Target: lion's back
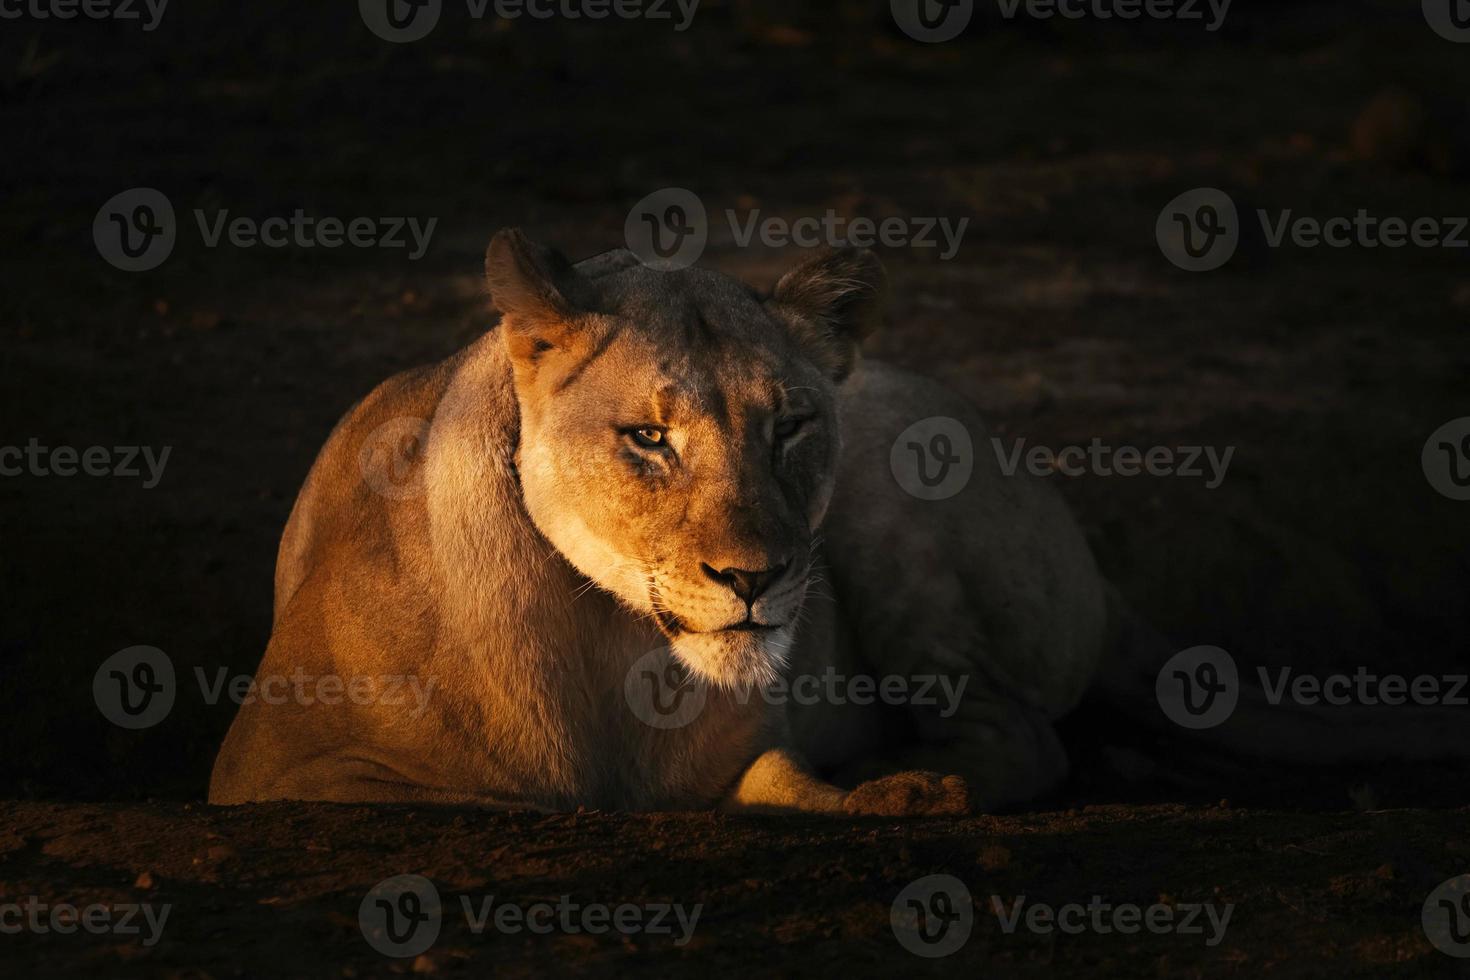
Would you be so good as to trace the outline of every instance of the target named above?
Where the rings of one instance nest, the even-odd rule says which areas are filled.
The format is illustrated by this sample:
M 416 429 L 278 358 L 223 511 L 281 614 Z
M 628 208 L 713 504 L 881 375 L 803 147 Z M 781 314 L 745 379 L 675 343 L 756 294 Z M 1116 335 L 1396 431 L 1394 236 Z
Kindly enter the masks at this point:
M 313 567 L 334 544 L 348 538 L 359 543 L 390 535 L 395 516 L 422 506 L 421 452 L 428 427 L 463 353 L 443 361 L 406 370 L 385 380 L 344 414 L 327 438 L 299 492 L 280 541 L 275 574 L 274 624 L 278 622 Z

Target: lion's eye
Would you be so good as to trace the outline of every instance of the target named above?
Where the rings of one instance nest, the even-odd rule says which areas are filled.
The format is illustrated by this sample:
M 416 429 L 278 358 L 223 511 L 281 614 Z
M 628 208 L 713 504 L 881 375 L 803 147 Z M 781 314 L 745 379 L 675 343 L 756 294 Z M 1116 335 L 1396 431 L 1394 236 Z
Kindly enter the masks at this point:
M 659 449 L 665 445 L 665 430 L 654 426 L 642 426 L 630 431 L 630 435 L 634 442 L 641 447 L 648 449 Z
M 789 417 L 777 421 L 774 430 L 775 438 L 782 440 L 787 439 L 794 435 L 801 427 L 805 420 L 798 417 Z

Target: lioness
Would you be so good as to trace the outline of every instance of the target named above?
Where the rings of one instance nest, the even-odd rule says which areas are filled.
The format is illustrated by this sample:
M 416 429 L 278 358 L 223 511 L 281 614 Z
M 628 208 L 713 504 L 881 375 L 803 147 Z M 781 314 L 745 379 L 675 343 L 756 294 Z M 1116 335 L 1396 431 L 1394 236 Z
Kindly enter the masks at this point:
M 657 271 L 618 251 L 576 265 L 508 230 L 489 244 L 485 275 L 500 324 L 449 360 L 392 377 L 349 412 L 332 433 L 301 490 L 279 548 L 273 634 L 257 677 L 416 678 L 433 688 L 421 712 L 400 698 L 255 699 L 240 709 L 214 767 L 209 797 L 215 804 L 276 799 L 460 803 L 510 807 L 660 809 L 717 807 L 758 812 L 949 813 L 1028 799 L 1062 779 L 1067 764 L 1051 724 L 1083 695 L 1109 633 L 1107 591 L 1076 523 L 1048 486 L 976 457 L 968 486 L 947 500 L 920 499 L 899 486 L 889 465 L 896 437 L 919 419 L 958 419 L 980 443 L 984 429 L 966 402 L 922 378 L 858 358 L 858 344 L 881 321 L 885 274 L 868 250 L 834 250 L 798 264 L 767 295 L 710 270 Z M 760 694 L 785 675 L 953 678 L 957 704 L 784 704 Z M 702 705 L 674 726 L 634 709 L 644 673 L 649 679 L 683 672 Z M 376 439 L 407 432 L 414 452 L 392 485 L 365 478 Z M 826 773 L 878 775 L 845 790 L 816 776 Z

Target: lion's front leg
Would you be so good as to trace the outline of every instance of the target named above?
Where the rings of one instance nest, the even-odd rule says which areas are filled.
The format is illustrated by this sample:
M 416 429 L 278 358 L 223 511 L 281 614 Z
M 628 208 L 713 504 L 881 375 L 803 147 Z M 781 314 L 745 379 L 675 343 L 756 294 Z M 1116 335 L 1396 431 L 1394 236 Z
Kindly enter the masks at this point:
M 727 811 L 750 813 L 804 813 L 859 816 L 961 815 L 969 812 L 967 788 L 961 778 L 926 772 L 902 772 L 864 783 L 847 792 L 816 777 L 792 750 L 781 748 L 765 752 L 745 771 L 721 807 Z

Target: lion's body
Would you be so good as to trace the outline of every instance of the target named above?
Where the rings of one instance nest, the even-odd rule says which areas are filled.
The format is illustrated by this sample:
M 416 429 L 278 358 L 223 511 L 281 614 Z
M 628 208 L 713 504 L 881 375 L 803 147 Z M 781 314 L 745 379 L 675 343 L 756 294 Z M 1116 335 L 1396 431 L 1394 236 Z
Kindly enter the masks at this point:
M 369 705 L 323 711 L 292 701 L 243 709 L 220 756 L 210 797 L 218 803 L 280 797 L 352 800 L 415 798 L 414 787 L 437 788 L 431 799 L 639 809 L 711 806 L 724 797 L 753 759 L 780 740 L 779 708 L 712 689 L 698 719 L 678 730 L 653 729 L 627 709 L 624 682 L 632 662 L 664 642 L 655 627 L 593 588 L 538 534 L 520 503 L 509 461 L 516 441 L 515 405 L 502 346 L 491 335 L 444 364 L 399 375 L 383 385 L 340 422 L 310 474 L 284 535 L 278 563 L 276 629 L 258 676 L 316 675 L 437 678 L 434 694 L 420 718 L 405 718 L 405 705 Z M 968 412 L 951 394 L 872 363 L 860 369 L 844 394 L 845 462 L 825 533 L 826 564 L 837 594 L 812 601 L 792 669 L 817 675 L 830 666 L 848 675 L 979 675 L 999 687 L 968 686 L 970 699 L 952 721 L 956 768 L 966 750 L 962 726 L 1001 723 L 996 705 L 1053 718 L 1075 704 L 1093 671 L 1102 634 L 1101 587 L 1080 536 L 1060 505 L 1033 483 L 1019 490 L 979 458 L 972 492 L 943 502 L 909 498 L 888 472 L 888 443 L 911 419 Z M 875 744 L 873 710 L 822 703 L 793 711 L 797 748 L 822 765 L 839 768 L 900 747 Z M 379 494 L 362 476 L 361 449 L 375 430 L 400 418 L 432 419 L 422 491 L 401 497 Z M 1025 771 L 1036 756 L 993 760 Z
M 962 773 L 985 804 L 1024 798 L 1054 783 L 1066 770 L 1049 723 L 1077 702 L 1097 666 L 1105 631 L 1104 590 L 1080 531 L 1049 489 L 1021 474 L 1002 476 L 992 454 L 977 451 L 971 485 L 949 500 L 924 501 L 905 494 L 890 472 L 887 455 L 896 435 L 918 418 L 958 417 L 985 446 L 979 421 L 961 400 L 916 377 L 870 363 L 846 380 L 837 397 L 843 448 L 835 495 L 816 491 L 826 512 L 822 543 L 807 541 L 830 580 L 814 589 L 786 657 L 788 672 L 916 676 L 942 674 L 969 678 L 959 709 L 947 718 L 919 706 L 906 713 L 914 744 L 885 744 L 876 709 L 823 703 L 789 710 L 727 684 L 709 684 L 702 712 L 679 728 L 656 727 L 630 708 L 626 685 L 634 662 L 669 643 L 669 623 L 588 582 L 599 571 L 547 539 L 557 518 L 534 515 L 527 504 L 526 381 L 503 324 L 448 361 L 391 378 L 347 414 L 327 442 L 301 491 L 279 549 L 274 630 L 257 678 L 339 676 L 345 688 L 407 677 L 432 693 L 422 704 L 380 686 L 360 703 L 322 704 L 298 697 L 244 704 L 216 762 L 209 799 L 220 804 L 279 798 L 449 802 L 565 808 L 695 808 L 724 803 L 756 810 L 837 810 L 857 799 L 806 774 L 797 751 L 828 769 L 858 771 L 871 758 Z M 385 484 L 372 457 L 375 440 L 416 423 L 429 423 L 407 468 Z M 685 515 L 700 508 L 698 486 L 681 506 Z

